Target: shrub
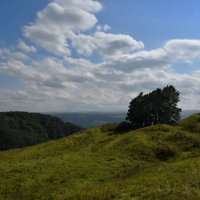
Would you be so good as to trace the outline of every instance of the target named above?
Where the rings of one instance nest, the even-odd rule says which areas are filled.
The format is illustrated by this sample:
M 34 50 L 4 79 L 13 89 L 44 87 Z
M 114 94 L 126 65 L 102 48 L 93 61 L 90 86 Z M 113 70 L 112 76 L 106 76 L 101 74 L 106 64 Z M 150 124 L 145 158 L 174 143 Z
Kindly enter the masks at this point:
M 187 130 L 193 132 L 200 132 L 200 116 L 199 114 L 196 114 L 192 115 L 188 117 L 181 121 L 181 123 L 179 124 L 182 128 L 183 127 L 184 130 Z
M 114 132 L 116 128 L 118 125 L 117 123 L 107 123 L 109 124 L 105 124 L 101 126 L 101 131 L 106 132 Z
M 156 148 L 155 151 L 155 155 L 156 159 L 160 160 L 161 161 L 166 161 L 170 159 L 170 158 L 174 158 L 177 154 L 176 150 L 172 147 L 166 145 L 162 145 L 162 146 Z
M 115 133 L 122 133 L 120 134 L 125 133 L 131 130 L 132 129 L 132 125 L 128 122 L 126 121 L 124 121 L 120 123 L 115 129 Z

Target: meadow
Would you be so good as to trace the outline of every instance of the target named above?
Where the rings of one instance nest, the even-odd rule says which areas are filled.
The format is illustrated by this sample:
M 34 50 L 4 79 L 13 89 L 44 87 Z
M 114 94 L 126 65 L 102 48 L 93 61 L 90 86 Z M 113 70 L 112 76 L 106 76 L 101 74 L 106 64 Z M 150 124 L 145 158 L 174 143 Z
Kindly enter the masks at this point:
M 93 128 L 83 130 L 70 136 L 58 140 L 20 149 L 16 149 L 0 152 L 0 199 L 5 200 L 109 200 L 113 199 L 128 200 L 138 200 L 142 199 L 155 200 L 173 200 L 177 199 L 185 200 L 200 199 L 200 115 L 193 115 L 186 119 L 176 126 L 165 125 L 163 124 L 151 126 L 118 134 L 114 130 L 118 124 L 108 124 Z

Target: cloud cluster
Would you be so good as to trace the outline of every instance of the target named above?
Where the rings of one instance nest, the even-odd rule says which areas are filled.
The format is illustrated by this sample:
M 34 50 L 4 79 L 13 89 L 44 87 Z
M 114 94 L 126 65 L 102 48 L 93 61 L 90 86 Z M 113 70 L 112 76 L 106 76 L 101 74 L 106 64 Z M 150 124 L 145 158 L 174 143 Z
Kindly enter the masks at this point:
M 98 22 L 94 14 L 95 13 L 101 10 L 102 6 L 98 1 L 87 0 L 83 2 L 84 1 L 78 0 L 54 0 L 53 2 L 49 3 L 45 9 L 39 12 L 38 12 L 36 21 L 27 26 L 24 27 L 24 35 L 36 44 L 49 51 L 59 55 L 70 55 L 70 49 L 68 48 L 68 44 L 67 39 L 71 37 L 72 34 L 87 30 L 93 27 Z
M 11 90 L 7 91 L 3 90 L 1 91 L 2 99 L 1 98 L 2 103 L 9 99 L 8 103 L 2 104 L 7 106 L 10 101 L 10 109 L 13 105 L 16 109 L 20 109 L 24 106 L 30 109 L 32 106 L 37 110 L 41 108 L 44 111 L 55 109 L 52 111 L 73 110 L 97 110 L 101 109 L 112 110 L 118 109 L 119 110 L 126 110 L 130 99 L 137 95 L 141 91 L 147 92 L 158 87 L 162 87 L 168 84 L 173 84 L 180 90 L 181 94 L 182 104 L 187 108 L 195 108 L 200 105 L 200 101 L 198 101 L 200 78 L 200 73 L 199 71 L 188 74 L 182 74 L 176 73 L 170 68 L 165 70 L 165 66 L 160 66 L 160 68 L 139 68 L 132 72 L 124 70 L 124 71 L 113 68 L 104 68 L 100 65 L 84 59 L 77 59 L 66 57 L 61 59 L 50 57 L 41 59 L 36 61 L 31 59 L 27 60 L 19 60 L 14 57 L 9 57 L 6 61 L 0 63 L 0 74 L 5 74 L 10 76 L 24 84 L 24 88 L 19 89 L 17 92 Z M 196 102 L 192 100 L 195 96 Z
M 200 55 L 200 40 L 178 39 L 174 39 L 176 40 L 171 40 L 166 43 L 164 47 L 164 49 L 166 53 L 170 59 L 170 61 L 174 63 L 178 61 L 189 63 L 191 63 L 194 59 L 199 57 Z
M 123 71 L 130 72 L 138 69 L 145 68 L 168 68 L 177 63 L 185 63 L 189 64 L 193 62 L 195 58 L 196 59 L 200 57 L 200 40 L 185 40 L 177 39 L 175 40 L 171 40 L 167 41 L 163 47 L 156 49 L 148 51 L 139 51 L 135 53 L 121 54 L 117 56 L 113 57 L 111 57 L 105 62 L 101 65 L 104 68 L 112 68 Z
M 88 0 L 54 0 L 38 13 L 35 21 L 24 27 L 23 32 L 26 39 L 19 41 L 15 48 L 4 48 L 0 49 L 0 74 L 3 76 L 9 76 L 15 81 L 20 82 L 23 87 L 20 87 L 16 90 L 8 88 L 0 88 L 0 101 L 3 110 L 19 110 L 42 111 L 66 111 L 101 110 L 126 110 L 129 102 L 135 96 L 141 91 L 148 92 L 158 87 L 163 87 L 168 84 L 174 84 L 181 93 L 181 103 L 184 108 L 194 109 L 200 106 L 199 94 L 200 76 L 200 71 L 192 71 L 189 73 L 179 73 L 175 71 L 173 67 L 177 64 L 183 63 L 189 68 L 200 55 L 200 40 L 176 39 L 166 41 L 164 45 L 159 48 L 150 50 L 145 50 L 142 42 L 135 39 L 129 35 L 109 33 L 110 29 L 109 25 L 99 25 L 95 14 L 103 9 L 103 5 L 100 1 Z M 40 55 L 40 47 L 53 54 L 45 54 Z M 94 59 L 96 55 L 102 59 Z
M 127 35 L 117 34 L 113 34 L 102 32 L 96 32 L 95 34 L 91 36 L 85 35 L 79 35 L 75 36 L 72 42 L 73 47 L 76 48 L 78 53 L 84 55 L 95 55 L 93 54 L 101 55 L 105 57 L 112 56 L 117 56 L 122 54 L 123 53 L 131 52 L 134 50 L 139 49 L 144 47 L 143 43 L 139 41 L 139 42 L 132 38 L 131 36 Z
M 22 51 L 26 53 L 32 52 L 36 52 L 37 50 L 33 45 L 29 45 L 25 42 L 23 40 L 19 40 L 18 44 L 18 48 Z
M 21 60 L 27 60 L 28 58 L 28 57 L 24 52 L 18 51 L 14 51 L 7 48 L 1 48 L 0 51 L 0 62 L 4 62 L 2 61 L 7 60 L 10 58 L 15 58 Z
M 53 2 L 48 4 L 46 8 L 38 13 L 36 21 L 24 27 L 24 36 L 28 38 L 37 45 L 47 50 L 48 51 L 58 55 L 70 55 L 72 50 L 70 47 L 71 42 L 75 52 L 80 54 L 91 55 L 95 54 L 104 55 L 120 54 L 122 52 L 128 52 L 138 48 L 142 48 L 144 47 L 143 43 L 134 39 L 130 35 L 114 34 L 110 34 L 104 33 L 110 29 L 110 26 L 106 24 L 102 26 L 98 25 L 96 26 L 97 32 L 89 35 L 84 33 L 95 28 L 97 23 L 97 19 L 95 13 L 100 11 L 103 6 L 99 1 L 88 0 L 84 1 L 78 0 L 54 0 Z
M 24 35 L 36 44 L 49 51 L 59 55 L 70 55 L 71 52 L 68 46 L 68 39 L 73 35 L 78 32 L 87 30 L 95 26 L 97 20 L 94 14 L 102 9 L 100 2 L 89 0 L 85 1 L 77 0 L 62 0 L 56 0 L 48 4 L 46 8 L 38 13 L 36 21 L 27 26 L 24 27 Z

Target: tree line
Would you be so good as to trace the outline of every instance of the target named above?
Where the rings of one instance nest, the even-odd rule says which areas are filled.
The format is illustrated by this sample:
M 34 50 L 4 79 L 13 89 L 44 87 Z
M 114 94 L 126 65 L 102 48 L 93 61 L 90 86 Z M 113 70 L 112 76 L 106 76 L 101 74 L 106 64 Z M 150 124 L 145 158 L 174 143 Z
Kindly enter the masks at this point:
M 47 141 L 52 139 L 56 139 L 64 137 L 78 131 L 82 129 L 82 128 L 69 122 L 65 123 L 59 118 L 48 115 L 36 113 L 20 112 L 0 112 L 0 150 L 5 150 L 7 149 L 23 147 L 32 145 Z
M 177 105 L 180 99 L 179 98 L 180 93 L 176 90 L 174 86 L 170 85 L 171 86 L 167 86 L 162 89 L 159 88 L 147 94 L 143 94 L 143 92 L 139 93 L 138 96 L 131 100 L 128 111 L 126 119 L 131 122 L 132 127 L 137 128 L 157 124 L 170 124 L 172 125 L 177 123 L 180 119 L 180 114 L 181 110 Z

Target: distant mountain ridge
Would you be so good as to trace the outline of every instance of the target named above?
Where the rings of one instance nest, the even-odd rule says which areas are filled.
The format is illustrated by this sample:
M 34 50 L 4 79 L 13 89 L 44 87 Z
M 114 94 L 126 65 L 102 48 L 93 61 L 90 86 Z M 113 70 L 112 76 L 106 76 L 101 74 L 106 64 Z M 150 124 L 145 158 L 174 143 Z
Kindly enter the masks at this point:
M 181 119 L 183 119 L 193 114 L 197 114 L 200 113 L 200 110 L 183 110 L 181 113 Z
M 103 112 L 82 112 L 78 113 L 56 113 L 51 115 L 58 117 L 64 121 L 67 121 L 78 125 L 85 128 L 95 127 L 106 123 L 120 122 L 125 120 L 126 114 L 125 112 Z
M 126 117 L 126 112 L 75 112 L 73 113 L 68 112 L 64 113 L 55 113 L 51 115 L 58 117 L 64 121 L 66 122 L 67 121 L 78 125 L 82 127 L 87 128 L 98 126 L 107 123 L 112 123 L 124 121 Z M 182 119 L 187 117 L 195 113 L 199 113 L 200 111 L 200 110 L 183 110 L 181 113 L 181 117 Z

